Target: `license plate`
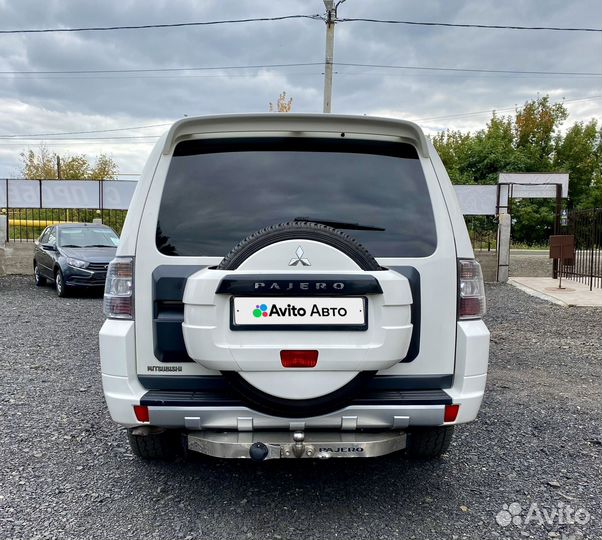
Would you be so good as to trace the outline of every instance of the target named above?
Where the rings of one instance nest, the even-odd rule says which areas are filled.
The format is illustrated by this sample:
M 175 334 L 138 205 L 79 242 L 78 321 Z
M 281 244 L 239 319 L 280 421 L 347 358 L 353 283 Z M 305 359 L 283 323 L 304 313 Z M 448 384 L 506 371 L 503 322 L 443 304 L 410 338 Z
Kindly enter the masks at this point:
M 275 329 L 290 329 L 294 330 L 315 329 L 327 330 L 334 329 L 365 330 L 367 326 L 367 305 L 365 297 L 234 297 L 231 304 L 232 318 L 232 329 L 251 329 L 256 330 L 264 328 Z

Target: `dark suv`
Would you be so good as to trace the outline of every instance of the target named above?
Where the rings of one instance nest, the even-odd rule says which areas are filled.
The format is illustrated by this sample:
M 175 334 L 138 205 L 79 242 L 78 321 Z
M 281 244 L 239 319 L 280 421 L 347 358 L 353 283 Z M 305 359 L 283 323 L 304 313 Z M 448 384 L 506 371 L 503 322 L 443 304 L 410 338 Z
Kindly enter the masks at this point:
M 43 286 L 48 281 L 54 282 L 58 296 L 62 297 L 67 296 L 73 287 L 104 287 L 108 264 L 114 258 L 119 239 L 116 233 L 110 227 L 100 224 L 78 223 L 68 223 L 48 226 L 35 243 L 33 264 L 36 286 Z

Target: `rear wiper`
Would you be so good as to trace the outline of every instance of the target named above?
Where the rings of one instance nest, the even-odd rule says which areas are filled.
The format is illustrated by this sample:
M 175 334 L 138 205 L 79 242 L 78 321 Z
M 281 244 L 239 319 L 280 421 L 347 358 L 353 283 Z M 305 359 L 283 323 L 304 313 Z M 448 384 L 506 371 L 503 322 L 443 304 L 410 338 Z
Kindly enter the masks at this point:
M 92 244 L 94 245 L 90 245 L 82 246 L 86 248 L 101 247 L 101 248 L 104 247 L 108 248 L 110 247 L 114 247 L 116 246 L 112 246 L 103 244 Z
M 84 247 L 84 246 L 69 244 L 63 244 L 65 245 L 60 245 L 61 248 L 80 248 Z
M 318 223 L 329 226 L 334 228 L 350 230 L 382 231 L 387 230 L 384 228 L 378 227 L 370 225 L 365 225 L 357 223 L 335 221 L 324 219 L 315 218 L 309 217 L 295 217 L 293 221 L 302 221 Z

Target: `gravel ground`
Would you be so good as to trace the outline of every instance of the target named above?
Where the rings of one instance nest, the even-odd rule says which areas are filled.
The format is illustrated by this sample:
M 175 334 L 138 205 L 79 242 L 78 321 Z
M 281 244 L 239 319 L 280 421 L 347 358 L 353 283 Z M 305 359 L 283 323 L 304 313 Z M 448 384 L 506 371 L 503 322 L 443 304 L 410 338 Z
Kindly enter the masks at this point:
M 102 319 L 99 297 L 58 299 L 50 288 L 36 290 L 31 277 L 0 277 L 0 445 L 0 539 L 224 538 L 378 539 L 383 538 L 448 539 L 526 538 L 562 538 L 562 533 L 598 539 L 602 537 L 600 505 L 602 438 L 600 432 L 601 311 L 593 308 L 566 309 L 529 296 L 507 285 L 488 288 L 489 313 L 486 319 L 493 334 L 488 390 L 478 422 L 458 428 L 450 452 L 441 460 L 427 463 L 406 461 L 397 455 L 371 460 L 251 463 L 200 459 L 169 464 L 140 462 L 129 453 L 125 433 L 112 423 L 105 408 L 100 384 L 97 335 Z M 563 505 L 589 512 L 590 520 L 581 525 L 560 524 L 556 515 L 552 525 L 538 525 L 538 517 Z M 499 512 L 512 503 L 521 504 L 523 521 L 531 504 L 531 520 L 526 524 L 501 526 L 495 521 L 510 516 Z M 583 522 L 589 517 L 582 511 L 577 516 Z

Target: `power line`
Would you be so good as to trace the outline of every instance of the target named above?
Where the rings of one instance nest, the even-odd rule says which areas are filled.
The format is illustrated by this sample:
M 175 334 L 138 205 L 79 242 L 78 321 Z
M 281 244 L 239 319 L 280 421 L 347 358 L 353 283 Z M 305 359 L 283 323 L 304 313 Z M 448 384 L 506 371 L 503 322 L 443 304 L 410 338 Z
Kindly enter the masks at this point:
M 0 34 L 25 34 L 60 33 L 98 31 L 133 30 L 207 26 L 258 22 L 269 22 L 298 19 L 304 19 L 324 21 L 324 17 L 318 14 L 308 15 L 299 14 L 285 16 L 206 21 L 136 25 L 103 26 L 91 27 L 27 29 L 0 30 Z M 362 22 L 386 24 L 464 28 L 517 30 L 528 31 L 558 31 L 581 32 L 602 32 L 600 28 L 574 27 L 528 26 L 454 23 L 426 21 L 392 20 L 365 18 L 339 18 L 336 22 Z
M 0 139 L 9 140 L 33 140 L 44 137 L 53 137 L 52 139 L 48 139 L 49 143 L 53 141 L 70 141 L 95 140 L 102 141 L 138 139 L 158 139 L 161 135 L 140 135 L 109 137 L 59 137 L 62 135 L 80 135 L 98 133 L 108 133 L 116 131 L 125 131 L 158 127 L 171 126 L 173 122 L 168 122 L 161 124 L 149 124 L 141 126 L 137 126 L 109 129 L 104 129 L 80 131 L 66 131 L 50 133 L 36 133 L 13 135 L 0 135 Z M 489 109 L 441 116 L 433 116 L 418 118 L 414 121 L 419 122 L 429 120 L 437 120 L 449 118 L 459 118 L 465 116 L 471 116 L 489 113 L 493 111 L 507 111 L 516 109 L 516 104 L 515 106 L 498 108 L 493 107 Z M 602 99 L 602 95 L 597 95 L 588 97 L 571 99 L 564 99 L 559 103 L 573 103 L 581 101 L 590 101 Z M 136 144 L 149 144 L 144 141 L 137 141 Z M 4 147 L 8 143 L 1 142 Z
M 73 135 L 99 133 L 106 133 L 120 131 L 126 131 L 159 127 L 171 126 L 173 123 L 163 123 L 159 124 L 154 124 L 148 125 L 119 128 L 96 130 L 77 131 L 65 132 L 44 133 L 12 135 L 0 135 L 0 138 L 10 138 L 49 137 L 59 135 Z
M 545 75 L 552 75 L 591 76 L 602 77 L 602 73 L 592 72 L 557 72 L 535 71 L 511 70 L 481 69 L 483 68 L 451 68 L 443 67 L 421 66 L 390 65 L 384 64 L 372 64 L 350 63 L 336 62 L 333 64 L 340 66 L 365 67 L 374 68 L 399 69 L 408 70 L 431 71 L 463 72 L 478 73 L 522 74 Z
M 390 24 L 445 27 L 464 28 L 496 29 L 542 31 L 562 31 L 585 32 L 602 32 L 602 29 L 594 28 L 564 27 L 532 26 L 504 25 L 474 24 L 455 23 L 433 22 L 398 20 L 387 20 L 367 18 L 339 18 L 337 22 L 362 22 Z
M 129 144 L 127 145 L 139 144 L 152 145 L 155 141 L 132 141 L 117 143 L 118 142 L 113 143 L 105 141 L 88 141 L 82 142 L 77 140 L 74 142 L 60 142 L 54 143 L 51 141 L 44 144 L 47 147 L 66 147 L 74 145 L 108 145 Z M 0 147 L 5 147 L 12 146 L 17 147 L 30 146 L 34 143 L 21 142 L 23 143 L 11 142 L 4 142 L 0 142 Z M 59 141 L 62 139 L 52 139 Z M 65 139 L 67 141 L 71 141 L 73 140 Z
M 418 122 L 434 120 L 465 117 L 495 112 L 514 110 L 516 109 L 516 105 L 514 106 L 507 107 L 501 108 L 492 108 L 485 110 L 463 113 L 448 115 L 429 117 L 424 117 L 413 120 Z M 570 103 L 602 99 L 602 95 L 598 95 L 585 98 L 568 99 L 561 101 L 562 104 L 566 103 Z
M 229 70 L 290 67 L 315 66 L 322 66 L 324 62 L 312 62 L 308 63 L 293 63 L 271 64 L 234 65 L 218 66 L 205 66 L 189 67 L 167 68 L 143 68 L 127 69 L 71 70 L 33 71 L 0 71 L 0 74 L 15 75 L 29 75 L 42 74 L 46 75 L 53 74 L 100 74 L 123 73 L 140 73 L 163 72 L 203 71 L 216 70 Z
M 235 70 L 294 67 L 323 66 L 323 62 L 308 62 L 306 63 L 271 64 L 212 66 L 178 67 L 174 68 L 140 68 L 136 69 L 66 70 L 38 71 L 0 71 L 0 75 L 77 75 L 82 74 L 153 73 L 222 70 Z M 408 70 L 454 72 L 483 73 L 513 74 L 548 75 L 577 76 L 602 77 L 602 73 L 596 72 L 554 71 L 505 70 L 476 68 L 455 68 L 436 66 L 421 66 L 359 63 L 333 62 L 334 66 L 349 67 L 374 68 Z
M 96 27 L 57 28 L 0 30 L 0 34 L 29 34 L 52 33 L 83 32 L 90 31 L 134 30 L 145 29 L 175 28 L 180 27 L 209 26 L 227 24 L 232 24 L 256 22 L 269 22 L 296 19 L 300 19 L 323 20 L 322 16 L 317 15 L 291 15 L 275 17 L 265 17 L 241 19 L 206 21 L 175 23 L 154 24 L 140 25 L 128 25 Z

